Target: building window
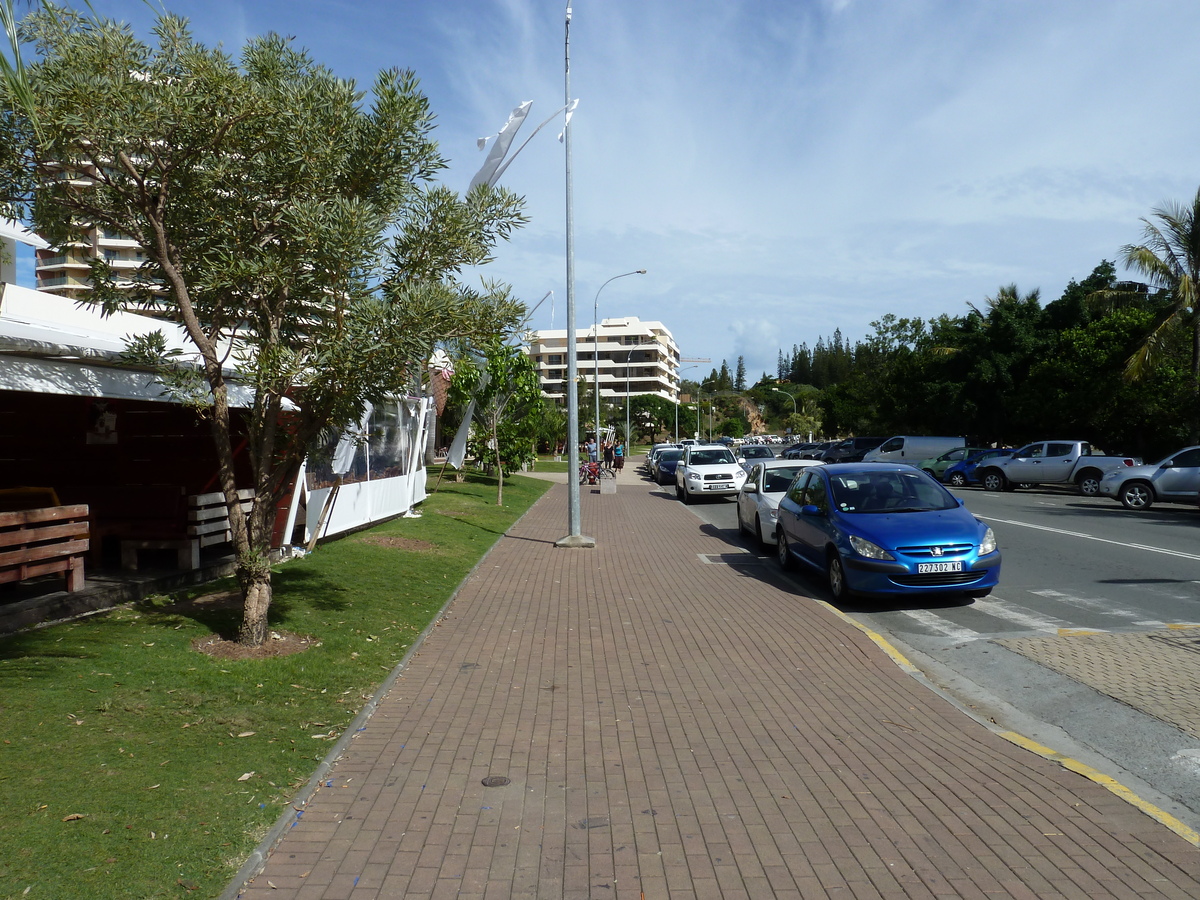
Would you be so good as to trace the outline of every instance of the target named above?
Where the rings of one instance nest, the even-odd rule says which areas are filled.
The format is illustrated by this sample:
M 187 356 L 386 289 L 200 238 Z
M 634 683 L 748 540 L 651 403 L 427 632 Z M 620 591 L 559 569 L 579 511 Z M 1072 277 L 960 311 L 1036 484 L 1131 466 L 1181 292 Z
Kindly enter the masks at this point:
M 553 354 L 549 356 L 549 365 L 562 365 L 562 354 Z M 540 356 L 538 361 L 540 362 Z

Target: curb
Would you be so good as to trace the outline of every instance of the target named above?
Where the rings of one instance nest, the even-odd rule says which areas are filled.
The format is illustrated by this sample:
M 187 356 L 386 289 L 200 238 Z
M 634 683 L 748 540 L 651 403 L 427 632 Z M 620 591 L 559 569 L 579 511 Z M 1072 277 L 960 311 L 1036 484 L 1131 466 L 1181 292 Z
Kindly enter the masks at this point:
M 884 637 L 822 599 L 811 598 L 831 613 L 859 630 L 888 655 L 899 668 L 919 681 L 930 690 L 1000 738 L 1078 774 L 1103 787 L 1173 832 L 1195 847 L 1200 848 L 1200 833 L 1165 811 L 1143 799 L 1115 779 L 1086 764 L 1058 752 L 1016 732 L 1004 729 L 975 713 L 932 683 L 919 668 L 910 661 Z

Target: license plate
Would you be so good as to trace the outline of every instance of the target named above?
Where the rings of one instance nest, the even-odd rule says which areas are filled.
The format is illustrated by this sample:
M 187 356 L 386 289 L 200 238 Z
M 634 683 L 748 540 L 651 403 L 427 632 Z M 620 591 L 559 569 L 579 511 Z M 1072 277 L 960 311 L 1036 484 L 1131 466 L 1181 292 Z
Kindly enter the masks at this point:
M 919 563 L 917 569 L 919 574 L 934 573 L 959 572 L 963 571 L 963 565 L 961 561 L 952 561 L 953 562 Z
M 708 484 L 704 486 L 703 490 L 729 490 L 733 485 L 729 483 L 718 483 L 716 484 Z

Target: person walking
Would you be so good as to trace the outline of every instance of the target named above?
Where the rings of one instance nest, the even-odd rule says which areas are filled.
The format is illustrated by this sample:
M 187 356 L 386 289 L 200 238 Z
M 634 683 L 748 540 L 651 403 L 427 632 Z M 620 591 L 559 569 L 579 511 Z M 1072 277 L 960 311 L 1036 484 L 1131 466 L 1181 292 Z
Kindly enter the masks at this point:
M 610 441 L 603 442 L 604 467 L 612 471 L 614 460 L 614 443 Z
M 623 468 L 625 452 L 625 441 L 618 441 L 614 448 L 614 454 L 615 468 L 620 472 Z

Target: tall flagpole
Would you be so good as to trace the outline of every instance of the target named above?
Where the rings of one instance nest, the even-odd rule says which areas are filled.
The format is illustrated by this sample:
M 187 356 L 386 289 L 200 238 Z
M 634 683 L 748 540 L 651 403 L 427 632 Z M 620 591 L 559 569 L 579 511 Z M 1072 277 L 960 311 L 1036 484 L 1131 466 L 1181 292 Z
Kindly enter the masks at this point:
M 573 246 L 573 201 L 571 160 L 570 89 L 570 28 L 572 11 L 568 1 L 565 16 L 564 70 L 565 74 L 565 101 L 568 110 L 564 133 L 565 158 L 566 242 L 566 274 L 567 314 L 566 331 L 568 372 L 567 387 L 568 421 L 567 437 L 568 455 L 567 485 L 568 489 L 568 535 L 558 540 L 555 546 L 573 548 L 590 548 L 596 545 L 595 539 L 581 534 L 580 495 L 578 474 L 579 464 L 578 365 L 576 331 L 575 288 Z

